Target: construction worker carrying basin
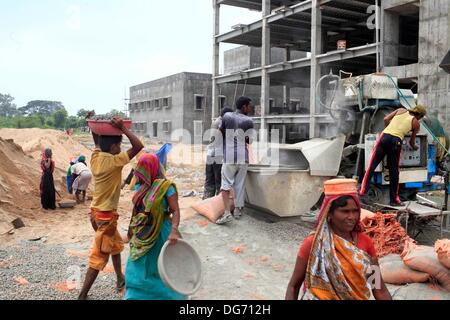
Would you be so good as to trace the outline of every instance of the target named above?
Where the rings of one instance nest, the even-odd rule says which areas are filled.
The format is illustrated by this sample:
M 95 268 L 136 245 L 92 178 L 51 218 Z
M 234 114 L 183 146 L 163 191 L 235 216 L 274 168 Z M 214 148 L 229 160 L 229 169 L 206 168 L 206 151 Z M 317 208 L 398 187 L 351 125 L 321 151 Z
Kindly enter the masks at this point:
M 360 192 L 361 197 L 365 195 L 369 184 L 379 163 L 387 156 L 387 163 L 389 168 L 390 194 L 390 206 L 403 206 L 398 195 L 399 187 L 399 175 L 400 155 L 402 148 L 403 140 L 406 134 L 412 131 L 409 145 L 414 150 L 419 149 L 415 144 L 416 136 L 420 129 L 420 125 L 419 121 L 426 115 L 426 109 L 423 105 L 418 105 L 409 110 L 402 108 L 395 110 L 384 118 L 385 128 L 377 141 L 361 185 Z

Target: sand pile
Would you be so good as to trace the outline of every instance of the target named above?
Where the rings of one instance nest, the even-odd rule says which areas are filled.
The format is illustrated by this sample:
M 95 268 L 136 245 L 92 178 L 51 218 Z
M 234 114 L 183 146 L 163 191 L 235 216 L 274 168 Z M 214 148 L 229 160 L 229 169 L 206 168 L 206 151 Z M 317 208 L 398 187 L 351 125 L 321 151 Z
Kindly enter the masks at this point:
M 38 165 L 34 159 L 24 153 L 21 147 L 10 140 L 5 140 L 0 137 L 0 208 L 11 207 L 32 209 L 40 207 L 39 182 L 40 184 L 40 170 Z
M 67 224 L 68 219 L 66 215 L 72 209 L 47 212 L 41 208 L 39 187 L 42 173 L 40 167 L 39 160 L 25 153 L 23 149 L 11 139 L 4 139 L 0 137 L 0 243 L 4 244 L 14 238 L 8 232 L 13 231 L 14 234 L 26 239 L 33 239 L 49 233 L 51 229 L 49 226 L 55 225 L 58 221 L 62 221 Z M 70 199 L 65 183 L 60 177 L 65 176 L 65 171 L 57 168 L 54 173 L 55 187 L 64 199 Z M 25 225 L 25 228 L 13 230 L 11 222 L 19 217 Z M 88 210 L 85 206 L 82 215 L 75 215 L 72 220 L 71 225 L 79 221 L 83 222 Z M 61 233 L 71 234 L 61 227 Z M 56 198 L 57 204 L 61 199 L 57 194 Z
M 20 145 L 25 153 L 32 156 L 36 160 L 40 160 L 42 151 L 49 146 L 53 152 L 53 160 L 55 161 L 56 167 L 66 172 L 70 160 L 82 154 L 86 156 L 88 164 L 90 160 L 91 151 L 74 139 L 62 131 L 47 129 L 38 129 L 34 128 L 30 129 L 4 129 L 0 129 L 0 137 L 4 139 L 13 139 L 16 144 Z M 35 170 L 40 171 L 39 166 L 37 166 Z

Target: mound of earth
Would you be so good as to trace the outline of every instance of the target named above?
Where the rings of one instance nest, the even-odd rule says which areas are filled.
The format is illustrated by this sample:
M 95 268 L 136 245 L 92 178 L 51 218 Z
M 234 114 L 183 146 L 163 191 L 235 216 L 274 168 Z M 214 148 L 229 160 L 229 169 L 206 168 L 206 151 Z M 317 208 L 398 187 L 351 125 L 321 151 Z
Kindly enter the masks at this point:
M 39 129 L 35 128 L 29 129 L 12 129 L 4 128 L 0 130 L 0 136 L 4 139 L 13 139 L 16 144 L 20 145 L 25 153 L 32 156 L 36 160 L 40 160 L 42 152 L 46 148 L 51 148 L 53 152 L 53 159 L 55 162 L 56 168 L 66 171 L 69 164 L 70 160 L 80 155 L 85 155 L 88 163 L 90 162 L 91 151 L 80 143 L 62 131 L 47 129 Z
M 39 164 L 30 156 L 26 155 L 20 146 L 16 144 L 11 140 L 0 139 L 0 207 L 12 207 L 33 209 L 40 206 L 39 184 L 40 182 L 40 171 Z
M 17 144 L 11 139 L 0 138 L 0 209 L 9 212 L 19 213 L 23 210 L 40 208 L 40 195 L 39 188 L 41 176 L 40 161 L 25 153 L 21 146 Z M 57 168 L 54 173 L 55 186 L 59 193 L 64 197 L 66 196 L 63 176 L 65 176 L 65 171 Z

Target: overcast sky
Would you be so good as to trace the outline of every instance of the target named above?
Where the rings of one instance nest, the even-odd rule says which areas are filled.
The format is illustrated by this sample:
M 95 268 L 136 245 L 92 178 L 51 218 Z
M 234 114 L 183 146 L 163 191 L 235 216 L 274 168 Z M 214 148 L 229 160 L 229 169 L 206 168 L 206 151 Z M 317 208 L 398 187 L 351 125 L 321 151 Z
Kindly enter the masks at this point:
M 128 98 L 130 86 L 183 71 L 211 73 L 212 67 L 212 0 L 85 0 L 81 1 L 51 0 L 0 0 L 0 93 L 8 93 L 13 96 L 18 107 L 24 106 L 29 100 L 50 100 L 61 101 L 72 115 L 80 108 L 95 108 L 98 114 L 124 106 L 125 90 Z M 260 13 L 243 9 L 222 6 L 221 23 L 221 33 L 230 30 L 232 25 L 252 22 L 260 17 Z M 221 51 L 234 46 L 222 45 Z

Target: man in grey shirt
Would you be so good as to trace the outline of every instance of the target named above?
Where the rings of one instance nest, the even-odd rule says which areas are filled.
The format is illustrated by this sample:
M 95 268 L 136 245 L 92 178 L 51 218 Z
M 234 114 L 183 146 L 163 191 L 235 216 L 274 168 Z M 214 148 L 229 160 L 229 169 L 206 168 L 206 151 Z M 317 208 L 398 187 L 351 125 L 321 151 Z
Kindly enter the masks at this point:
M 234 201 L 235 205 L 234 216 L 237 220 L 242 216 L 245 198 L 245 182 L 249 160 L 248 149 L 248 144 L 252 143 L 255 135 L 253 120 L 247 116 L 251 111 L 253 107 L 253 103 L 251 99 L 247 97 L 240 97 L 236 102 L 236 112 L 228 113 L 223 116 L 220 129 L 224 137 L 224 162 L 222 166 L 222 181 L 221 186 L 222 194 L 225 206 L 225 213 L 215 222 L 218 224 L 223 224 L 233 220 L 233 216 L 230 210 L 229 195 L 232 188 L 234 191 Z

